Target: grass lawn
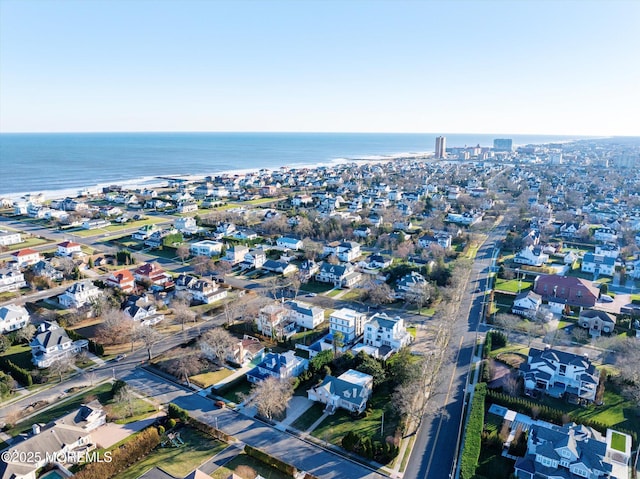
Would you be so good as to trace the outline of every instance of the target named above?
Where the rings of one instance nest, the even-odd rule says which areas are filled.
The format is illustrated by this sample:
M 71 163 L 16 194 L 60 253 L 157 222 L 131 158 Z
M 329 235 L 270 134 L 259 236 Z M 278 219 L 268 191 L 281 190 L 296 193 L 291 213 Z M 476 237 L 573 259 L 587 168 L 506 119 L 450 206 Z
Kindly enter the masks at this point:
M 504 457 L 491 451 L 486 450 L 482 447 L 478 462 L 478 466 L 476 470 L 476 474 L 493 479 L 508 479 L 513 471 L 514 469 L 514 461 Z
M 114 420 L 118 424 L 127 424 L 144 418 L 158 411 L 157 408 L 152 404 L 141 398 L 136 398 L 132 404 L 132 408 L 133 415 L 129 417 L 125 417 L 128 412 L 127 407 L 123 404 L 110 404 L 105 406 L 109 421 Z
M 164 448 L 159 446 L 143 459 L 116 476 L 115 479 L 135 479 L 153 467 L 160 466 L 171 475 L 178 477 L 183 477 L 191 471 L 222 450 L 227 446 L 223 443 L 215 440 L 191 428 L 183 427 L 179 431 L 181 439 L 186 443 L 178 448 L 168 447 Z
M 626 436 L 623 435 L 614 431 L 612 431 L 611 443 L 611 447 L 616 450 L 621 452 L 625 452 L 626 442 Z
M 226 479 L 233 473 L 239 476 L 243 479 L 253 479 L 256 473 L 267 479 L 290 479 L 290 476 L 270 467 L 258 460 L 243 453 L 241 453 L 229 462 L 215 471 L 211 476 L 214 479 Z M 253 472 L 249 471 L 250 468 Z
M 578 422 L 582 419 L 588 419 L 597 421 L 604 424 L 608 427 L 616 428 L 621 428 L 632 431 L 640 431 L 640 418 L 636 413 L 637 409 L 637 405 L 611 390 L 605 390 L 604 397 L 604 405 L 599 407 L 595 406 L 591 406 L 580 408 L 575 408 L 572 417 Z M 565 405 L 573 408 L 575 406 Z
M 292 427 L 297 429 L 303 432 L 307 430 L 314 422 L 322 416 L 325 406 L 324 404 L 315 403 L 292 423 Z
M 34 423 L 47 423 L 76 409 L 90 397 L 96 397 L 102 404 L 106 404 L 112 397 L 110 383 L 104 383 L 92 389 L 87 390 L 82 394 L 70 400 L 64 401 L 45 411 L 17 424 L 6 432 L 11 436 L 15 436 L 30 429 Z
M 347 301 L 355 301 L 359 300 L 362 295 L 362 291 L 361 291 L 357 289 L 352 289 L 347 292 L 347 293 L 343 295 L 341 299 Z
M 314 437 L 331 443 L 340 446 L 343 436 L 349 431 L 364 435 L 371 437 L 372 441 L 378 441 L 383 442 L 387 436 L 394 436 L 396 430 L 398 425 L 397 418 L 387 409 L 391 398 L 386 394 L 376 393 L 369 402 L 372 412 L 367 417 L 356 418 L 346 411 L 342 409 L 338 409 L 335 414 L 326 418 L 312 433 Z M 380 435 L 380 430 L 382 422 L 382 414 L 385 409 L 384 434 Z
M 31 353 L 31 348 L 25 344 L 12 346 L 3 353 L 0 356 L 5 359 L 11 361 L 18 366 L 26 369 L 29 371 L 35 368 L 35 367 L 31 361 L 32 356 Z
M 49 243 L 52 241 L 45 239 L 36 237 L 26 238 L 23 242 L 17 244 L 5 246 L 7 251 L 14 251 L 27 248 L 33 248 L 33 247 Z
M 89 230 L 83 229 L 79 229 L 70 233 L 82 237 L 87 237 L 103 235 L 109 233 L 115 233 L 132 228 L 139 228 L 145 225 L 167 222 L 167 220 L 163 218 L 148 218 L 143 220 L 118 224 L 112 224 L 103 228 Z
M 334 297 L 341 293 L 343 291 L 339 289 L 334 289 L 336 290 L 332 290 L 327 293 L 326 296 L 330 297 Z
M 213 393 L 223 397 L 228 400 L 237 404 L 239 404 L 244 400 L 244 396 L 248 395 L 253 385 L 245 379 L 241 380 L 243 381 L 239 381 L 228 388 L 223 389 L 222 393 L 217 393 L 214 390 Z
M 414 326 L 411 326 L 406 328 L 406 329 L 415 339 L 417 332 L 416 327 Z
M 507 280 L 499 278 L 496 278 L 495 282 L 494 289 L 498 291 L 504 291 L 514 293 L 522 292 L 527 290 L 533 286 L 533 282 L 522 280 L 515 279 L 511 280 Z
M 527 357 L 529 349 L 527 346 L 521 344 L 513 343 L 501 348 L 496 349 L 490 352 L 489 356 L 493 358 L 501 354 L 508 353 L 514 353 L 521 354 Z
M 226 368 L 222 368 L 222 369 L 192 376 L 189 378 L 191 382 L 195 383 L 200 387 L 205 388 L 213 385 L 217 383 L 223 379 L 233 374 L 233 371 Z
M 308 283 L 301 285 L 300 292 L 313 293 L 323 293 L 328 291 L 332 289 L 333 285 L 329 283 L 324 283 L 313 281 L 308 282 Z

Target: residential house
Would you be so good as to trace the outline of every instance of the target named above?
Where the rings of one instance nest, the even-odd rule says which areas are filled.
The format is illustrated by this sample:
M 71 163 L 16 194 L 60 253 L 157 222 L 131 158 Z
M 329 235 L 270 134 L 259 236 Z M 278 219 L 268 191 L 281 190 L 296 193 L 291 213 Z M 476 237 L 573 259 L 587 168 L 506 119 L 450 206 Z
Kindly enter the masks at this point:
M 100 229 L 105 228 L 111 225 L 111 222 L 107 220 L 101 219 L 90 219 L 92 220 L 87 220 L 82 223 L 82 225 L 83 229 L 88 230 Z
M 245 366 L 256 358 L 262 358 L 264 355 L 264 347 L 257 338 L 245 334 L 242 340 L 238 341 L 235 346 L 233 351 L 227 356 L 227 360 L 238 365 Z
M 111 287 L 119 289 L 126 293 L 131 293 L 135 288 L 135 279 L 131 271 L 124 269 L 118 271 L 112 272 L 105 280 L 105 284 Z
M 164 285 L 165 287 L 172 283 L 172 277 L 154 261 L 150 263 L 146 263 L 136 268 L 133 272 L 136 281 L 143 283 L 148 282 L 154 285 Z
M 258 235 L 256 231 L 245 228 L 243 228 L 236 230 L 231 236 L 232 238 L 242 240 L 254 240 L 258 238 Z
M 361 238 L 367 238 L 371 235 L 372 231 L 370 227 L 366 225 L 362 225 L 357 227 L 354 231 L 354 236 Z
M 79 353 L 82 350 L 88 348 L 88 340 L 71 341 L 64 329 L 54 322 L 45 321 L 38 326 L 36 334 L 30 343 L 32 351 L 32 361 L 38 368 L 47 368 L 56 360 Z
M 277 260 L 267 260 L 262 264 L 261 268 L 268 271 L 276 273 L 281 274 L 285 276 L 295 273 L 297 270 L 297 266 L 291 263 L 285 261 Z
M 359 256 L 361 255 L 360 244 L 353 241 L 335 241 L 324 246 L 323 253 L 327 256 L 334 255 L 342 262 L 351 262 Z
M 154 232 L 144 241 L 144 245 L 151 248 L 158 248 L 163 245 L 165 238 L 169 236 L 177 233 L 177 230 L 173 228 L 168 228 L 166 229 L 160 229 Z
M 24 267 L 35 264 L 41 260 L 42 258 L 39 252 L 30 248 L 26 248 L 13 253 L 12 254 L 14 260 L 18 267 Z
M 583 258 L 582 262 L 581 271 L 592 273 L 596 276 L 602 275 L 605 276 L 613 276 L 615 272 L 616 260 L 614 257 L 591 253 L 586 253 Z
M 619 246 L 615 244 L 611 243 L 602 244 L 596 245 L 595 250 L 595 254 L 598 255 L 609 256 L 607 257 L 618 258 L 621 251 Z
M 0 268 L 0 293 L 11 291 L 16 291 L 22 288 L 27 286 L 26 279 L 25 281 L 24 275 L 20 270 L 13 267 L 7 267 L 3 268 Z
M 228 292 L 227 289 L 223 289 L 215 282 L 204 279 L 199 279 L 188 284 L 187 291 L 192 295 L 192 299 L 196 302 L 203 304 L 211 304 L 226 297 Z
M 531 348 L 528 355 L 527 362 L 520 365 L 520 373 L 524 378 L 525 391 L 530 394 L 536 391 L 541 391 L 553 397 L 559 398 L 566 396 L 582 403 L 590 403 L 595 401 L 597 387 L 599 382 L 599 372 L 587 357 L 554 349 L 548 348 L 543 349 Z
M 209 240 L 203 240 L 190 244 L 190 252 L 195 256 L 208 256 L 206 257 L 218 256 L 222 253 L 223 243 L 217 241 Z
M 524 246 L 538 246 L 540 239 L 540 231 L 536 228 L 531 228 L 527 233 L 522 236 L 522 242 Z
M 229 248 L 228 248 L 225 255 L 222 259 L 224 261 L 229 262 L 232 266 L 240 263 L 244 260 L 244 256 L 249 252 L 249 247 L 242 245 L 235 245 Z
M 242 269 L 250 269 L 254 268 L 258 269 L 262 267 L 267 260 L 266 254 L 263 249 L 255 248 L 251 248 L 244 256 L 244 260 L 240 265 Z
M 281 303 L 273 303 L 262 308 L 259 312 L 256 322 L 257 330 L 266 336 L 279 339 L 292 337 L 296 330 L 296 325 L 294 320 L 289 317 L 287 309 Z
M 272 377 L 280 380 L 284 380 L 296 377 L 308 368 L 308 360 L 295 355 L 293 351 L 288 351 L 284 353 L 270 353 L 266 354 L 260 363 L 246 374 L 246 379 L 252 383 L 257 383 L 267 378 Z
M 179 231 L 184 234 L 191 235 L 195 234 L 201 229 L 197 225 L 196 220 L 192 217 L 186 216 L 188 217 L 183 217 L 176 219 L 174 223 L 174 227 Z
M 195 277 L 181 273 L 175 281 L 175 290 L 180 291 L 187 290 L 191 284 L 195 283 L 199 279 Z
M 334 265 L 324 261 L 320 266 L 318 271 L 315 277 L 316 281 L 327 283 L 332 283 L 336 287 L 340 288 L 344 287 L 349 288 L 357 284 L 362 279 L 362 275 L 358 272 L 356 272 L 354 267 L 351 263 L 347 263 L 338 265 Z
M 23 306 L 10 304 L 0 307 L 0 333 L 4 333 L 14 331 L 22 328 L 27 325 L 30 319 L 29 313 Z
M 583 226 L 578 223 L 565 223 L 560 226 L 559 231 L 559 236 L 566 238 L 573 238 L 577 237 Z
M 451 234 L 443 231 L 436 231 L 431 234 L 425 234 L 418 239 L 419 247 L 426 248 L 433 244 L 437 244 L 438 245 L 446 250 L 451 248 L 453 238 Z
M 81 244 L 70 241 L 65 241 L 57 245 L 57 250 L 56 255 L 61 256 L 71 257 L 75 255 L 79 255 L 83 254 L 82 252 L 82 248 Z
M 574 251 L 569 251 L 564 255 L 563 259 L 563 263 L 566 265 L 573 265 L 579 258 L 578 254 Z
M 32 425 L 32 436 L 16 444 L 9 449 L 0 464 L 0 479 L 35 479 L 38 471 L 43 469 L 48 464 L 54 462 L 51 458 L 65 458 L 58 462 L 67 467 L 71 464 L 83 462 L 88 459 L 88 453 L 96 447 L 91 431 L 106 423 L 106 413 L 98 401 L 94 400 L 87 404 L 83 404 L 77 409 L 43 427 L 38 424 Z M 34 458 L 25 462 L 24 458 Z M 39 477 L 53 477 L 49 475 Z M 56 472 L 56 477 L 61 477 Z
M 81 281 L 75 283 L 66 289 L 64 293 L 59 296 L 58 300 L 61 305 L 67 308 L 81 308 L 90 304 L 102 295 L 102 291 L 98 288 L 90 281 Z
M 136 295 L 130 295 L 122 305 L 122 309 L 125 315 L 135 321 L 143 325 L 148 326 L 155 325 L 164 319 L 164 314 L 158 312 L 155 302 L 149 299 L 147 295 L 140 296 Z
M 583 477 L 590 479 L 601 479 L 626 478 L 628 474 L 627 465 L 629 461 L 631 445 L 631 436 L 608 429 L 606 439 L 598 432 L 592 428 L 572 423 L 562 426 L 536 421 L 528 430 L 526 455 L 516 459 L 514 476 L 518 479 L 558 479 Z M 620 451 L 612 445 L 613 434 L 623 438 L 624 451 Z
M 149 238 L 153 233 L 160 229 L 154 224 L 150 224 L 148 225 L 144 225 L 139 228 L 136 232 L 132 234 L 132 238 L 138 240 L 145 240 Z
M 596 241 L 607 242 L 617 242 L 618 238 L 617 231 L 611 228 L 607 227 L 597 228 L 594 232 L 594 238 Z
M 319 271 L 320 267 L 314 260 L 310 259 L 304 259 L 299 268 L 300 278 L 303 283 L 307 282 L 316 275 Z
M 298 326 L 308 329 L 313 329 L 320 325 L 324 320 L 324 309 L 299 300 L 291 300 L 284 303 L 288 308 L 288 315 L 290 319 L 293 319 Z
M 590 282 L 583 279 L 569 276 L 547 275 L 540 275 L 535 279 L 533 291 L 542 296 L 543 300 L 548 302 L 552 311 L 560 314 L 564 310 L 565 305 L 572 306 L 591 308 L 595 305 L 599 296 L 599 289 Z
M 287 237 L 281 237 L 276 240 L 276 245 L 281 248 L 288 249 L 296 251 L 303 249 L 303 241 L 295 238 Z
M 366 314 L 347 308 L 342 308 L 331 313 L 329 318 L 330 326 L 330 333 L 332 336 L 339 332 L 343 337 L 343 343 L 346 345 L 354 342 L 364 333 L 364 324 L 366 320 Z
M 367 267 L 371 269 L 386 268 L 392 264 L 392 258 L 388 257 L 388 258 L 383 256 L 379 254 L 373 254 L 368 257 L 366 263 Z
M 194 212 L 198 210 L 198 205 L 196 201 L 192 200 L 184 200 L 186 201 L 182 201 L 178 202 L 177 209 L 176 211 L 181 214 L 187 213 Z
M 538 246 L 529 245 L 524 247 L 517 253 L 513 259 L 514 263 L 527 265 L 532 266 L 542 266 L 549 260 L 549 256 L 543 253 L 542 248 Z
M 520 293 L 515 297 L 511 311 L 514 314 L 523 316 L 529 318 L 535 318 L 536 315 L 542 303 L 542 297 L 532 291 Z
M 579 313 L 578 325 L 583 328 L 587 329 L 592 337 L 598 337 L 603 333 L 609 334 L 613 332 L 616 324 L 616 318 L 614 315 L 598 310 L 584 310 Z
M 338 407 L 348 411 L 362 413 L 366 408 L 366 404 L 372 393 L 373 385 L 373 376 L 351 369 L 337 377 L 327 375 L 321 384 L 308 390 L 308 399 L 325 404 L 328 412 L 333 413 Z
M 17 244 L 23 242 L 21 233 L 17 232 L 9 231 L 2 229 L 0 229 L 0 246 L 9 246 Z
M 308 195 L 305 194 L 301 195 L 297 195 L 292 198 L 292 206 L 298 207 L 302 206 L 306 206 L 313 203 L 313 198 Z
M 56 269 L 49 261 L 45 260 L 41 260 L 30 268 L 31 272 L 36 276 L 49 279 L 53 281 L 62 281 L 64 277 L 63 272 Z
M 408 291 L 414 291 L 420 285 L 426 284 L 427 282 L 426 278 L 422 275 L 416 271 L 412 271 L 401 278 L 397 281 L 396 288 L 396 298 L 404 299 Z
M 364 325 L 364 336 L 363 341 L 365 345 L 377 348 L 377 357 L 386 358 L 391 354 L 408 345 L 413 341 L 413 336 L 409 333 L 405 327 L 403 318 L 397 316 L 392 318 L 383 313 L 379 313 L 372 316 Z
M 484 213 L 480 212 L 465 212 L 460 214 L 456 213 L 447 213 L 446 221 L 453 223 L 467 226 L 471 226 L 483 220 Z

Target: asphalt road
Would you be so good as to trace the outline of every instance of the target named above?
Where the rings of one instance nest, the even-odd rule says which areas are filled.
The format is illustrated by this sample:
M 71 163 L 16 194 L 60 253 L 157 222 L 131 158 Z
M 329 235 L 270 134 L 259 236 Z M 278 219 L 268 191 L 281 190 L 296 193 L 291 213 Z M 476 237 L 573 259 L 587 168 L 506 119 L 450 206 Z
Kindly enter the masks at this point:
M 496 243 L 504 236 L 504 228 L 500 227 L 491 231 L 487 239 L 478 252 L 472 268 L 467 289 L 460 303 L 459 318 L 454 325 L 449 346 L 451 361 L 444 361 L 440 377 L 445 379 L 439 383 L 435 392 L 431 397 L 430 411 L 436 410 L 436 413 L 426 413 L 417 432 L 412 452 L 404 474 L 404 479 L 443 479 L 452 477 L 455 458 L 457 454 L 465 396 L 465 390 L 477 336 L 477 332 L 481 317 L 483 295 L 475 290 L 484 291 L 487 285 L 488 275 Z

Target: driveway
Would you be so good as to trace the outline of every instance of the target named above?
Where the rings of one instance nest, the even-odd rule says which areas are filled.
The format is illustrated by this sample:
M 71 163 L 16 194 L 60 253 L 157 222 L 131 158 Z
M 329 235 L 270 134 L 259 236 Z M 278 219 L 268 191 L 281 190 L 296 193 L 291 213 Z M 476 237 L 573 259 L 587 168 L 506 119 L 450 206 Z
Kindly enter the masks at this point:
M 119 442 L 128 437 L 135 432 L 137 432 L 153 424 L 157 418 L 164 415 L 164 413 L 158 413 L 148 418 L 137 421 L 127 424 L 108 423 L 100 427 L 91 433 L 93 441 L 102 448 L 107 448 Z

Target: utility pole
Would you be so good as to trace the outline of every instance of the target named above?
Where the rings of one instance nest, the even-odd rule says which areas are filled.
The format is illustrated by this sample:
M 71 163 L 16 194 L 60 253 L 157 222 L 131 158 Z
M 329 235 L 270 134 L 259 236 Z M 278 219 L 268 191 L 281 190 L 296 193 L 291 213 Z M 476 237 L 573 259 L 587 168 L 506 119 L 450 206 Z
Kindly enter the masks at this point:
M 381 426 L 381 437 L 384 438 L 384 411 L 382 411 Z

